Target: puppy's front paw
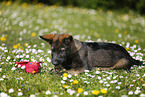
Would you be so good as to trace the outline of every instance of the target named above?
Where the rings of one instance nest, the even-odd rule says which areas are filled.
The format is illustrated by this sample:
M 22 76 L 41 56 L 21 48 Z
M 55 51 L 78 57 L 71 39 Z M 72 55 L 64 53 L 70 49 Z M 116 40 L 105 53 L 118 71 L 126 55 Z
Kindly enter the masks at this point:
M 52 74 L 57 73 L 57 74 L 61 73 L 61 70 L 58 68 L 54 68 L 50 70 L 49 73 Z
M 52 69 L 48 72 L 51 74 L 57 73 L 56 72 L 56 70 L 54 69 Z

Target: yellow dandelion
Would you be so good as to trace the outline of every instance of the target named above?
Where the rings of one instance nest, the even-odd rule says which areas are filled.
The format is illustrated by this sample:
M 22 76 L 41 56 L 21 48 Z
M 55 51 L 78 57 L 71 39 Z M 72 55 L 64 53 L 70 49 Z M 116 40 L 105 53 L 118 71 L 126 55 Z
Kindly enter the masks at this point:
M 27 7 L 27 3 L 23 3 L 22 5 L 23 9 L 25 7 Z
M 101 89 L 101 93 L 102 93 L 106 94 L 107 92 L 107 90 L 103 89 Z
M 138 43 L 140 41 L 136 40 L 135 39 L 135 43 Z
M 19 47 L 17 45 L 13 45 L 13 48 L 17 49 Z
M 119 29 L 115 29 L 115 32 L 118 33 L 119 33 Z
M 101 92 L 97 90 L 93 90 L 92 93 L 92 94 L 97 95 Z
M 97 68 L 97 72 L 98 71 L 101 69 Z
M 71 87 L 73 84 L 74 83 L 71 83 Z
M 63 77 L 67 77 L 68 75 L 69 74 L 65 73 L 64 72 Z
M 73 83 L 74 84 L 78 84 L 78 80 L 74 80 Z
M 129 48 L 126 48 L 126 50 L 129 50 Z
M 36 36 L 36 33 L 34 31 L 31 35 L 32 37 Z
M 67 89 L 69 86 L 67 85 L 63 85 L 63 88 Z
M 84 90 L 82 88 L 78 88 L 78 92 L 80 93 Z
M 0 39 L 1 41 L 5 41 L 8 40 L 4 37 L 1 37 Z
M 14 54 L 14 52 L 11 53 Z
M 145 80 L 141 79 L 141 83 L 142 82 Z
M 12 1 L 8 1 L 6 4 L 6 6 L 7 6 L 11 5 Z

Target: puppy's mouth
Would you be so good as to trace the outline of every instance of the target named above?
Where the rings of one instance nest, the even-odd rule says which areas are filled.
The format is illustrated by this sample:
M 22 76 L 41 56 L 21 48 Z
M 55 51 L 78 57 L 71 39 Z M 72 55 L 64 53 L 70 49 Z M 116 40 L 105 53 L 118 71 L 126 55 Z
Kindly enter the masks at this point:
M 57 61 L 53 61 L 52 59 L 52 64 L 56 66 L 60 65 L 61 63 Z
M 61 65 L 65 60 L 65 58 L 61 58 L 59 59 L 55 60 L 57 59 L 51 59 L 52 64 L 56 66 Z

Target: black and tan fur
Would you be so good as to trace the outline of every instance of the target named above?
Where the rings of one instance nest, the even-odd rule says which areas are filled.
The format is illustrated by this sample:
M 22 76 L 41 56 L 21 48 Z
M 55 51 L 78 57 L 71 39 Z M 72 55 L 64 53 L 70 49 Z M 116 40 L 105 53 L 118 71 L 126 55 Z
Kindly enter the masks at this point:
M 73 38 L 71 35 L 67 34 L 50 34 L 42 36 L 39 37 L 46 41 L 51 45 L 52 53 L 52 63 L 55 67 L 59 67 L 59 70 L 66 69 L 68 73 L 74 74 L 76 73 L 78 74 L 84 72 L 84 70 L 88 69 L 90 70 L 98 68 L 98 67 L 102 69 L 100 70 L 113 69 L 131 69 L 129 68 L 133 65 L 140 65 L 143 63 L 139 61 L 132 58 L 126 50 L 122 46 L 115 44 L 111 43 L 91 42 L 82 42 Z

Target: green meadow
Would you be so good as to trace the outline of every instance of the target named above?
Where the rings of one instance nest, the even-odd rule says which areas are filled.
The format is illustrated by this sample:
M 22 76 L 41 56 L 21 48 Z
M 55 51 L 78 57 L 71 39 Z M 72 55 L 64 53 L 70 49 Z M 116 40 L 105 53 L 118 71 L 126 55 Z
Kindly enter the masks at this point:
M 40 3 L 38 4 L 30 5 L 26 3 L 20 4 L 14 3 L 9 1 L 7 2 L 0 2 L 0 97 L 15 97 L 19 96 L 26 97 L 82 97 L 123 97 L 145 97 L 145 66 L 132 66 L 129 71 L 123 70 L 110 70 L 102 71 L 98 69 L 93 71 L 85 70 L 85 73 L 72 75 L 66 74 L 59 76 L 56 74 L 51 75 L 49 72 L 53 67 L 51 60 L 51 52 L 50 45 L 44 41 L 39 38 L 40 35 L 45 35 L 51 33 L 67 33 L 73 35 L 74 38 L 83 41 L 110 42 L 119 44 L 126 48 L 132 57 L 136 59 L 141 61 L 145 61 L 145 16 L 142 16 L 130 10 L 126 13 L 121 11 L 114 11 L 108 10 L 108 11 L 88 9 L 82 8 L 72 7 L 48 6 Z M 40 72 L 35 74 L 26 73 L 24 68 L 17 68 L 15 62 L 21 62 L 23 61 L 42 62 Z

